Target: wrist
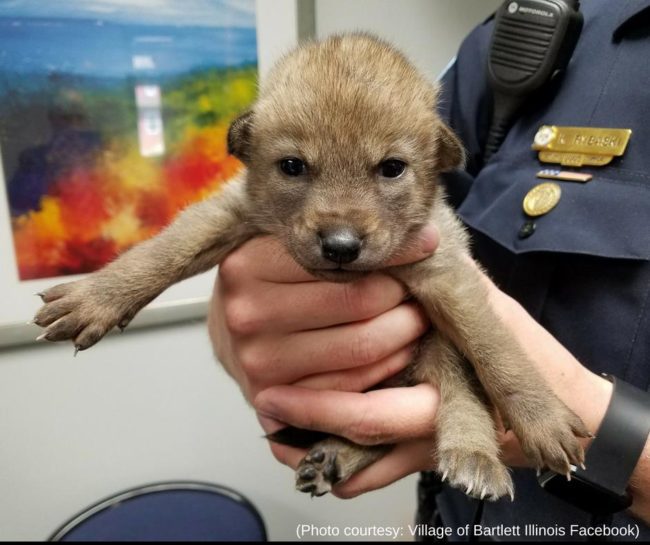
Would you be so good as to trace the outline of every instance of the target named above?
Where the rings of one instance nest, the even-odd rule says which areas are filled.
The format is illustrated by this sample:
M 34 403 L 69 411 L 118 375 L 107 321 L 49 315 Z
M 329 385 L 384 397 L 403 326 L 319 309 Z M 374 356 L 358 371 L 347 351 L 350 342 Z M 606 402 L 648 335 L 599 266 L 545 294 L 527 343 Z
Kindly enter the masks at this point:
M 583 382 L 584 386 L 579 399 L 572 408 L 583 420 L 589 430 L 596 434 L 601 424 L 609 406 L 613 391 L 613 383 L 601 376 L 590 371 L 583 367 Z
M 599 429 L 607 411 L 612 396 L 613 388 L 612 383 L 601 376 L 592 372 L 577 362 L 579 369 L 575 369 L 572 381 L 564 381 L 561 391 L 556 390 L 557 394 L 573 412 L 581 418 L 586 427 L 592 434 L 597 435 Z M 579 438 L 586 452 L 593 440 L 593 438 Z

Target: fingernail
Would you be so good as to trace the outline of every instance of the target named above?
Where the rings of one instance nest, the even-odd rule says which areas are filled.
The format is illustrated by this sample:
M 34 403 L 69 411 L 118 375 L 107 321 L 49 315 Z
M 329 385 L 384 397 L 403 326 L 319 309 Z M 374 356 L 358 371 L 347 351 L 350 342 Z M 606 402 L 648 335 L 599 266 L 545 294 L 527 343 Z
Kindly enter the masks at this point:
M 420 232 L 418 237 L 421 251 L 427 254 L 433 253 L 437 247 L 439 242 L 439 232 L 436 226 L 432 224 L 427 224 Z
M 258 412 L 258 420 L 264 431 L 267 435 L 274 433 L 282 428 L 286 427 L 286 424 Z
M 280 420 L 278 417 L 280 412 L 278 409 L 277 405 L 266 393 L 258 395 L 253 404 L 259 416 L 263 417 L 276 420 Z
M 279 411 L 277 411 L 275 407 L 270 406 L 266 403 L 256 406 L 257 411 L 259 416 L 267 419 L 271 419 L 279 421 Z

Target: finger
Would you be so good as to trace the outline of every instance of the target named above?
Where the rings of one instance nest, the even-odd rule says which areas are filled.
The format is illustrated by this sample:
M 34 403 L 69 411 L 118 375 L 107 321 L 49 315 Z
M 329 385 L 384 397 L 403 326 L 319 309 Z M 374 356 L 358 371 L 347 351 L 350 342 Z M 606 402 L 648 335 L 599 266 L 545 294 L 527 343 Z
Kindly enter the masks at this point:
M 256 338 L 252 343 L 241 342 L 238 346 L 238 361 L 247 375 L 267 384 L 290 384 L 304 377 L 321 373 L 366 366 L 380 361 L 415 341 L 429 328 L 429 322 L 417 304 L 413 303 L 405 303 L 370 320 L 325 329 L 300 332 L 284 337 L 280 343 L 274 336 L 267 340 Z
M 395 279 L 383 274 L 372 274 L 354 282 L 348 283 L 309 282 L 289 284 L 260 283 L 239 293 L 222 294 L 223 308 L 217 312 L 225 312 L 225 319 L 229 329 L 234 335 L 254 335 L 262 333 L 289 332 L 323 328 L 346 323 L 369 319 L 395 307 L 403 301 L 407 293 L 403 285 Z
M 398 444 L 384 456 L 374 463 L 355 474 L 343 483 L 336 485 L 332 491 L 333 495 L 343 499 L 353 498 L 367 492 L 379 489 L 389 485 L 415 472 L 430 470 L 435 467 L 434 444 L 433 437 L 426 437 Z M 274 443 L 270 443 L 270 447 L 275 458 L 280 462 L 295 470 L 307 453 L 307 450 Z
M 298 265 L 288 252 L 285 246 L 279 239 L 272 237 L 258 237 L 249 241 L 226 258 L 220 268 L 220 275 L 237 279 L 243 273 L 259 280 L 274 283 L 314 282 L 318 280 Z M 418 261 L 432 254 L 437 247 L 439 240 L 439 234 L 437 228 L 432 224 L 427 224 L 406 246 L 397 256 L 388 262 L 387 266 L 399 265 Z
M 432 469 L 435 464 L 433 441 L 431 437 L 400 443 L 379 460 L 355 474 L 349 479 L 343 483 L 336 485 L 331 493 L 340 498 L 347 499 L 355 497 L 367 492 L 379 489 L 389 485 L 413 473 Z M 283 453 L 282 455 L 289 463 L 293 463 L 293 453 Z
M 531 463 L 524 454 L 518 439 L 512 430 L 506 431 L 498 429 L 497 434 L 500 446 L 500 456 L 502 460 L 507 466 L 514 467 L 530 467 Z
M 265 416 L 261 414 L 257 413 L 257 417 L 259 422 L 261 426 L 264 431 L 265 435 L 273 434 L 279 430 L 285 428 L 287 424 L 278 420 Z
M 219 267 L 219 276 L 225 281 L 240 282 L 243 277 L 273 283 L 313 282 L 318 280 L 300 267 L 290 255 L 282 242 L 276 238 L 268 236 L 253 238 L 227 256 Z
M 427 437 L 399 444 L 379 460 L 355 474 L 343 483 L 336 485 L 331 492 L 334 496 L 344 499 L 349 499 L 374 490 L 380 489 L 416 472 L 430 470 L 435 466 L 432 437 Z M 270 447 L 275 458 L 281 463 L 295 470 L 308 451 L 300 449 L 283 445 L 271 443 Z
M 435 225 L 428 223 L 406 246 L 406 247 L 387 263 L 387 266 L 393 266 L 411 263 L 419 261 L 433 254 L 437 247 L 439 242 L 439 231 Z
M 269 440 L 269 446 L 275 458 L 280 462 L 287 466 L 291 467 L 295 470 L 298 466 L 300 461 L 306 456 L 308 450 L 277 443 Z M 272 434 L 288 425 L 282 422 L 265 416 L 258 413 L 257 417 L 266 435 Z
M 290 467 L 295 470 L 296 470 L 300 462 L 307 454 L 307 450 L 288 446 L 269 441 L 269 446 L 274 457 L 281 463 Z
M 410 345 L 376 363 L 356 368 L 310 376 L 295 382 L 295 386 L 317 390 L 332 390 L 352 392 L 362 392 L 394 376 L 407 367 L 413 357 L 415 345 Z
M 276 386 L 263 391 L 256 396 L 254 403 L 257 410 L 265 416 L 285 422 L 295 427 L 315 430 L 342 436 L 356 443 L 369 445 L 394 443 L 432 435 L 439 398 L 438 391 L 430 385 L 421 384 L 417 386 L 405 388 L 390 388 L 363 393 L 357 393 L 330 391 L 318 391 L 292 386 Z

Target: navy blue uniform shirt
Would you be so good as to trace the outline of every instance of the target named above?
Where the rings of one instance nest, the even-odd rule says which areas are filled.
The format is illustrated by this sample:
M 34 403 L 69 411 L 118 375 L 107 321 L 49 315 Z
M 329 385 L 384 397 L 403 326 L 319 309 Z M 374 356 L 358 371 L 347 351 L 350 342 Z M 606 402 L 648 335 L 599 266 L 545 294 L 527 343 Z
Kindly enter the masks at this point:
M 462 140 L 469 154 L 466 172 L 448 176 L 447 185 L 450 196 L 473 235 L 475 256 L 484 264 L 499 287 L 514 297 L 584 365 L 596 373 L 607 372 L 648 391 L 650 378 L 650 0 L 583 0 L 584 27 L 565 77 L 547 89 L 541 98 L 529 101 L 517 119 L 498 152 L 484 165 L 481 159 L 489 125 L 491 99 L 486 77 L 486 59 L 493 26 L 490 20 L 473 31 L 461 46 L 456 62 L 443 78 L 440 112 Z M 526 219 L 521 203 L 529 189 L 542 182 L 535 173 L 551 166 L 540 162 L 531 147 L 536 130 L 542 125 L 630 128 L 633 132 L 624 156 L 603 167 L 583 167 L 578 170 L 594 175 L 589 183 L 559 182 L 563 193 L 556 208 L 535 220 L 536 230 L 527 239 L 517 236 Z M 485 503 L 480 523 L 486 526 L 536 524 L 546 527 L 560 526 L 568 529 L 564 539 L 585 540 L 568 534 L 570 524 L 590 525 L 590 515 L 544 492 L 537 483 L 534 470 L 516 469 L 513 474 L 516 493 L 514 504 L 508 499 Z M 437 498 L 442 522 L 453 527 L 473 523 L 479 502 L 447 487 Z M 614 516 L 614 525 L 640 524 L 640 540 L 650 540 L 650 527 L 624 514 Z

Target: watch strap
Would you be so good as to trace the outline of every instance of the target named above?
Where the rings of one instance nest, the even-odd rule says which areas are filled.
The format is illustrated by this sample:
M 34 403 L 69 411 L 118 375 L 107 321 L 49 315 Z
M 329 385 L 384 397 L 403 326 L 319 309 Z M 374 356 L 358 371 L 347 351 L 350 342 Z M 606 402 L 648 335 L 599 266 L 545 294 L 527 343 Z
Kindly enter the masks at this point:
M 579 508 L 598 516 L 604 516 L 624 510 L 632 504 L 632 496 L 627 492 L 628 483 L 645 446 L 650 430 L 650 394 L 614 377 L 603 375 L 614 384 L 611 400 L 596 436 L 586 452 L 585 469 L 571 466 L 571 479 L 549 470 L 538 477 L 539 484 L 548 492 Z
M 603 375 L 613 383 L 613 392 L 608 408 L 596 435 L 586 453 L 585 469 L 577 468 L 574 473 L 578 476 L 617 495 L 624 495 L 630 479 L 645 446 L 650 430 L 650 394 L 612 376 Z

